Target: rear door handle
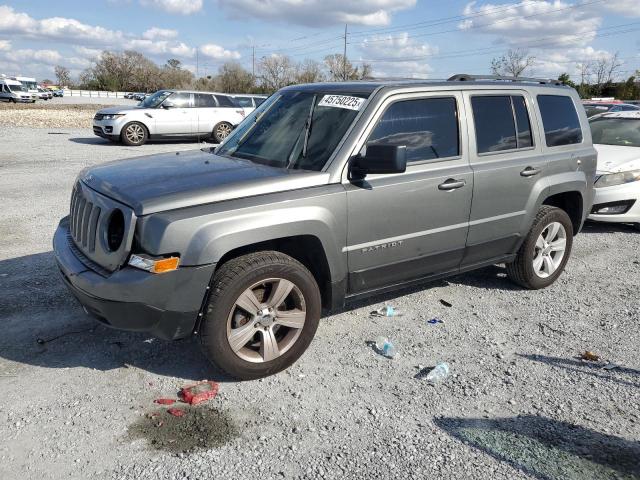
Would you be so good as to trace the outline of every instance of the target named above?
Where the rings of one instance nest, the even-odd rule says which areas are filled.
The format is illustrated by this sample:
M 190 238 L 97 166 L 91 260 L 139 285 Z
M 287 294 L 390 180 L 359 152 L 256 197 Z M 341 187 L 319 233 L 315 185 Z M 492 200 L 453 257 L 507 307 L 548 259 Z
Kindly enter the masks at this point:
M 466 181 L 464 180 L 459 180 L 449 178 L 445 182 L 438 185 L 438 189 L 441 190 L 448 191 L 460 188 L 466 185 Z
M 526 167 L 523 171 L 520 172 L 520 175 L 524 177 L 529 177 L 534 176 L 540 173 L 542 169 L 538 169 L 530 167 Z

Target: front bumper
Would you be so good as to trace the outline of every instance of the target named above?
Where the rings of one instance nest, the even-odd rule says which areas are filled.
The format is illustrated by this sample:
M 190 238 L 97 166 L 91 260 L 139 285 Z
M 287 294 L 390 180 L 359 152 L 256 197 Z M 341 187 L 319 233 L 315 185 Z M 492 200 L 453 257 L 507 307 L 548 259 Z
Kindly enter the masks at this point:
M 619 223 L 640 223 L 640 182 L 632 182 L 626 184 L 601 188 L 595 188 L 595 194 L 592 209 L 588 219 L 596 221 Z M 615 214 L 600 214 L 596 213 L 602 204 L 614 204 L 624 202 L 634 203 L 625 213 Z
M 123 118 L 116 118 L 118 119 L 104 120 L 93 120 L 93 130 L 95 135 L 100 136 L 106 138 L 113 138 L 111 139 L 119 138 L 122 128 L 126 122 Z
M 215 267 L 213 264 L 195 267 L 182 267 L 172 272 L 161 274 L 153 274 L 130 267 L 124 267 L 114 272 L 103 275 L 87 266 L 80 257 L 69 233 L 68 217 L 64 217 L 55 232 L 53 243 L 54 254 L 64 282 L 86 311 L 104 324 L 117 329 L 133 331 L 143 331 L 160 338 L 170 340 L 187 337 L 193 332 L 207 288 Z

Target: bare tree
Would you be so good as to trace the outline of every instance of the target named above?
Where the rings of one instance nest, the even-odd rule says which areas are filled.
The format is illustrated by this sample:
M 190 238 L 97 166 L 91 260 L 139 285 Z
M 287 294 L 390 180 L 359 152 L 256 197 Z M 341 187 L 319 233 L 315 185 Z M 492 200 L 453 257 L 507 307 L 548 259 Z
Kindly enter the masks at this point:
M 622 65 L 618 51 L 612 57 L 603 57 L 595 61 L 593 65 L 593 73 L 595 77 L 595 84 L 600 91 L 604 85 L 613 81 Z
M 54 69 L 57 81 L 58 86 L 62 87 L 69 86 L 71 82 L 70 79 L 70 73 L 69 69 L 61 65 L 57 65 Z
M 190 71 L 183 69 L 180 60 L 174 59 L 169 59 L 160 71 L 160 76 L 161 82 L 160 88 L 184 88 L 192 84 L 194 76 Z
M 319 62 L 312 60 L 307 59 L 300 63 L 297 67 L 296 78 L 295 77 L 296 83 L 310 83 L 319 82 L 324 80 L 325 76 L 322 70 L 322 66 Z
M 528 51 L 521 49 L 509 49 L 505 55 L 492 59 L 491 64 L 491 69 L 493 74 L 503 76 L 519 77 L 529 68 L 535 64 L 535 57 L 528 54 Z
M 295 67 L 289 56 L 283 55 L 272 55 L 267 57 L 263 57 L 259 63 L 259 76 L 263 87 L 268 91 L 274 91 L 293 83 L 295 78 Z
M 228 93 L 244 93 L 251 92 L 255 86 L 254 78 L 249 71 L 245 70 L 238 62 L 226 62 L 220 67 L 218 75 L 215 78 L 216 89 Z
M 365 63 L 360 67 L 355 66 L 341 54 L 333 54 L 325 57 L 324 62 L 329 74 L 329 80 L 333 81 L 354 80 L 362 79 L 371 75 L 371 66 Z

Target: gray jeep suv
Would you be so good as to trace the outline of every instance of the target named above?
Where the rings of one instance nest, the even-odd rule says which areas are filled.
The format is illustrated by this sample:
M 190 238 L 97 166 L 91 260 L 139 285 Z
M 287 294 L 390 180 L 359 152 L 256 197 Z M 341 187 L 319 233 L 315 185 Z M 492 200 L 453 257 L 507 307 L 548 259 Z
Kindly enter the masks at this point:
M 508 276 L 524 288 L 539 289 L 552 284 L 562 272 L 592 202 L 596 157 L 585 112 L 575 91 L 553 82 L 456 76 L 447 81 L 367 82 L 310 84 L 287 87 L 274 94 L 242 122 L 218 148 L 149 156 L 103 164 L 81 171 L 72 192 L 70 215 L 62 219 L 54 237 L 54 250 L 64 281 L 86 310 L 105 324 L 122 329 L 149 332 L 163 339 L 177 339 L 197 334 L 208 357 L 218 368 L 237 378 L 250 379 L 272 374 L 292 364 L 311 343 L 322 311 L 343 307 L 346 302 L 497 263 L 505 263 Z

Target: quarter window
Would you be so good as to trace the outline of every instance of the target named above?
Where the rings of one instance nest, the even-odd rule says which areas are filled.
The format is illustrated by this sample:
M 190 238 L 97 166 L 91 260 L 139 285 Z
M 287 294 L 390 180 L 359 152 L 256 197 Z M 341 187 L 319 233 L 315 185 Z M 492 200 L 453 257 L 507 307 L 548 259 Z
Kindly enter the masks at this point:
M 475 96 L 471 98 L 476 135 L 477 153 L 490 153 L 531 147 L 533 143 L 530 121 L 524 97 L 519 95 L 507 96 L 492 95 L 494 96 Z
M 538 95 L 537 97 L 545 133 L 546 143 L 549 147 L 581 143 L 583 138 L 580 123 L 573 101 L 570 96 L 552 95 Z
M 233 100 L 229 97 L 224 95 L 217 95 L 216 98 L 220 107 L 236 107 L 236 105 Z
M 234 99 L 238 104 L 240 106 L 244 108 L 253 108 L 253 105 L 251 97 L 235 97 Z
M 215 99 L 212 94 L 195 94 L 195 106 L 198 108 L 213 108 L 217 106 Z
M 458 156 L 460 153 L 458 120 L 456 99 L 452 97 L 435 98 L 399 101 L 394 103 L 387 109 L 371 134 L 367 143 L 382 145 L 406 146 L 407 162 L 413 162 Z

